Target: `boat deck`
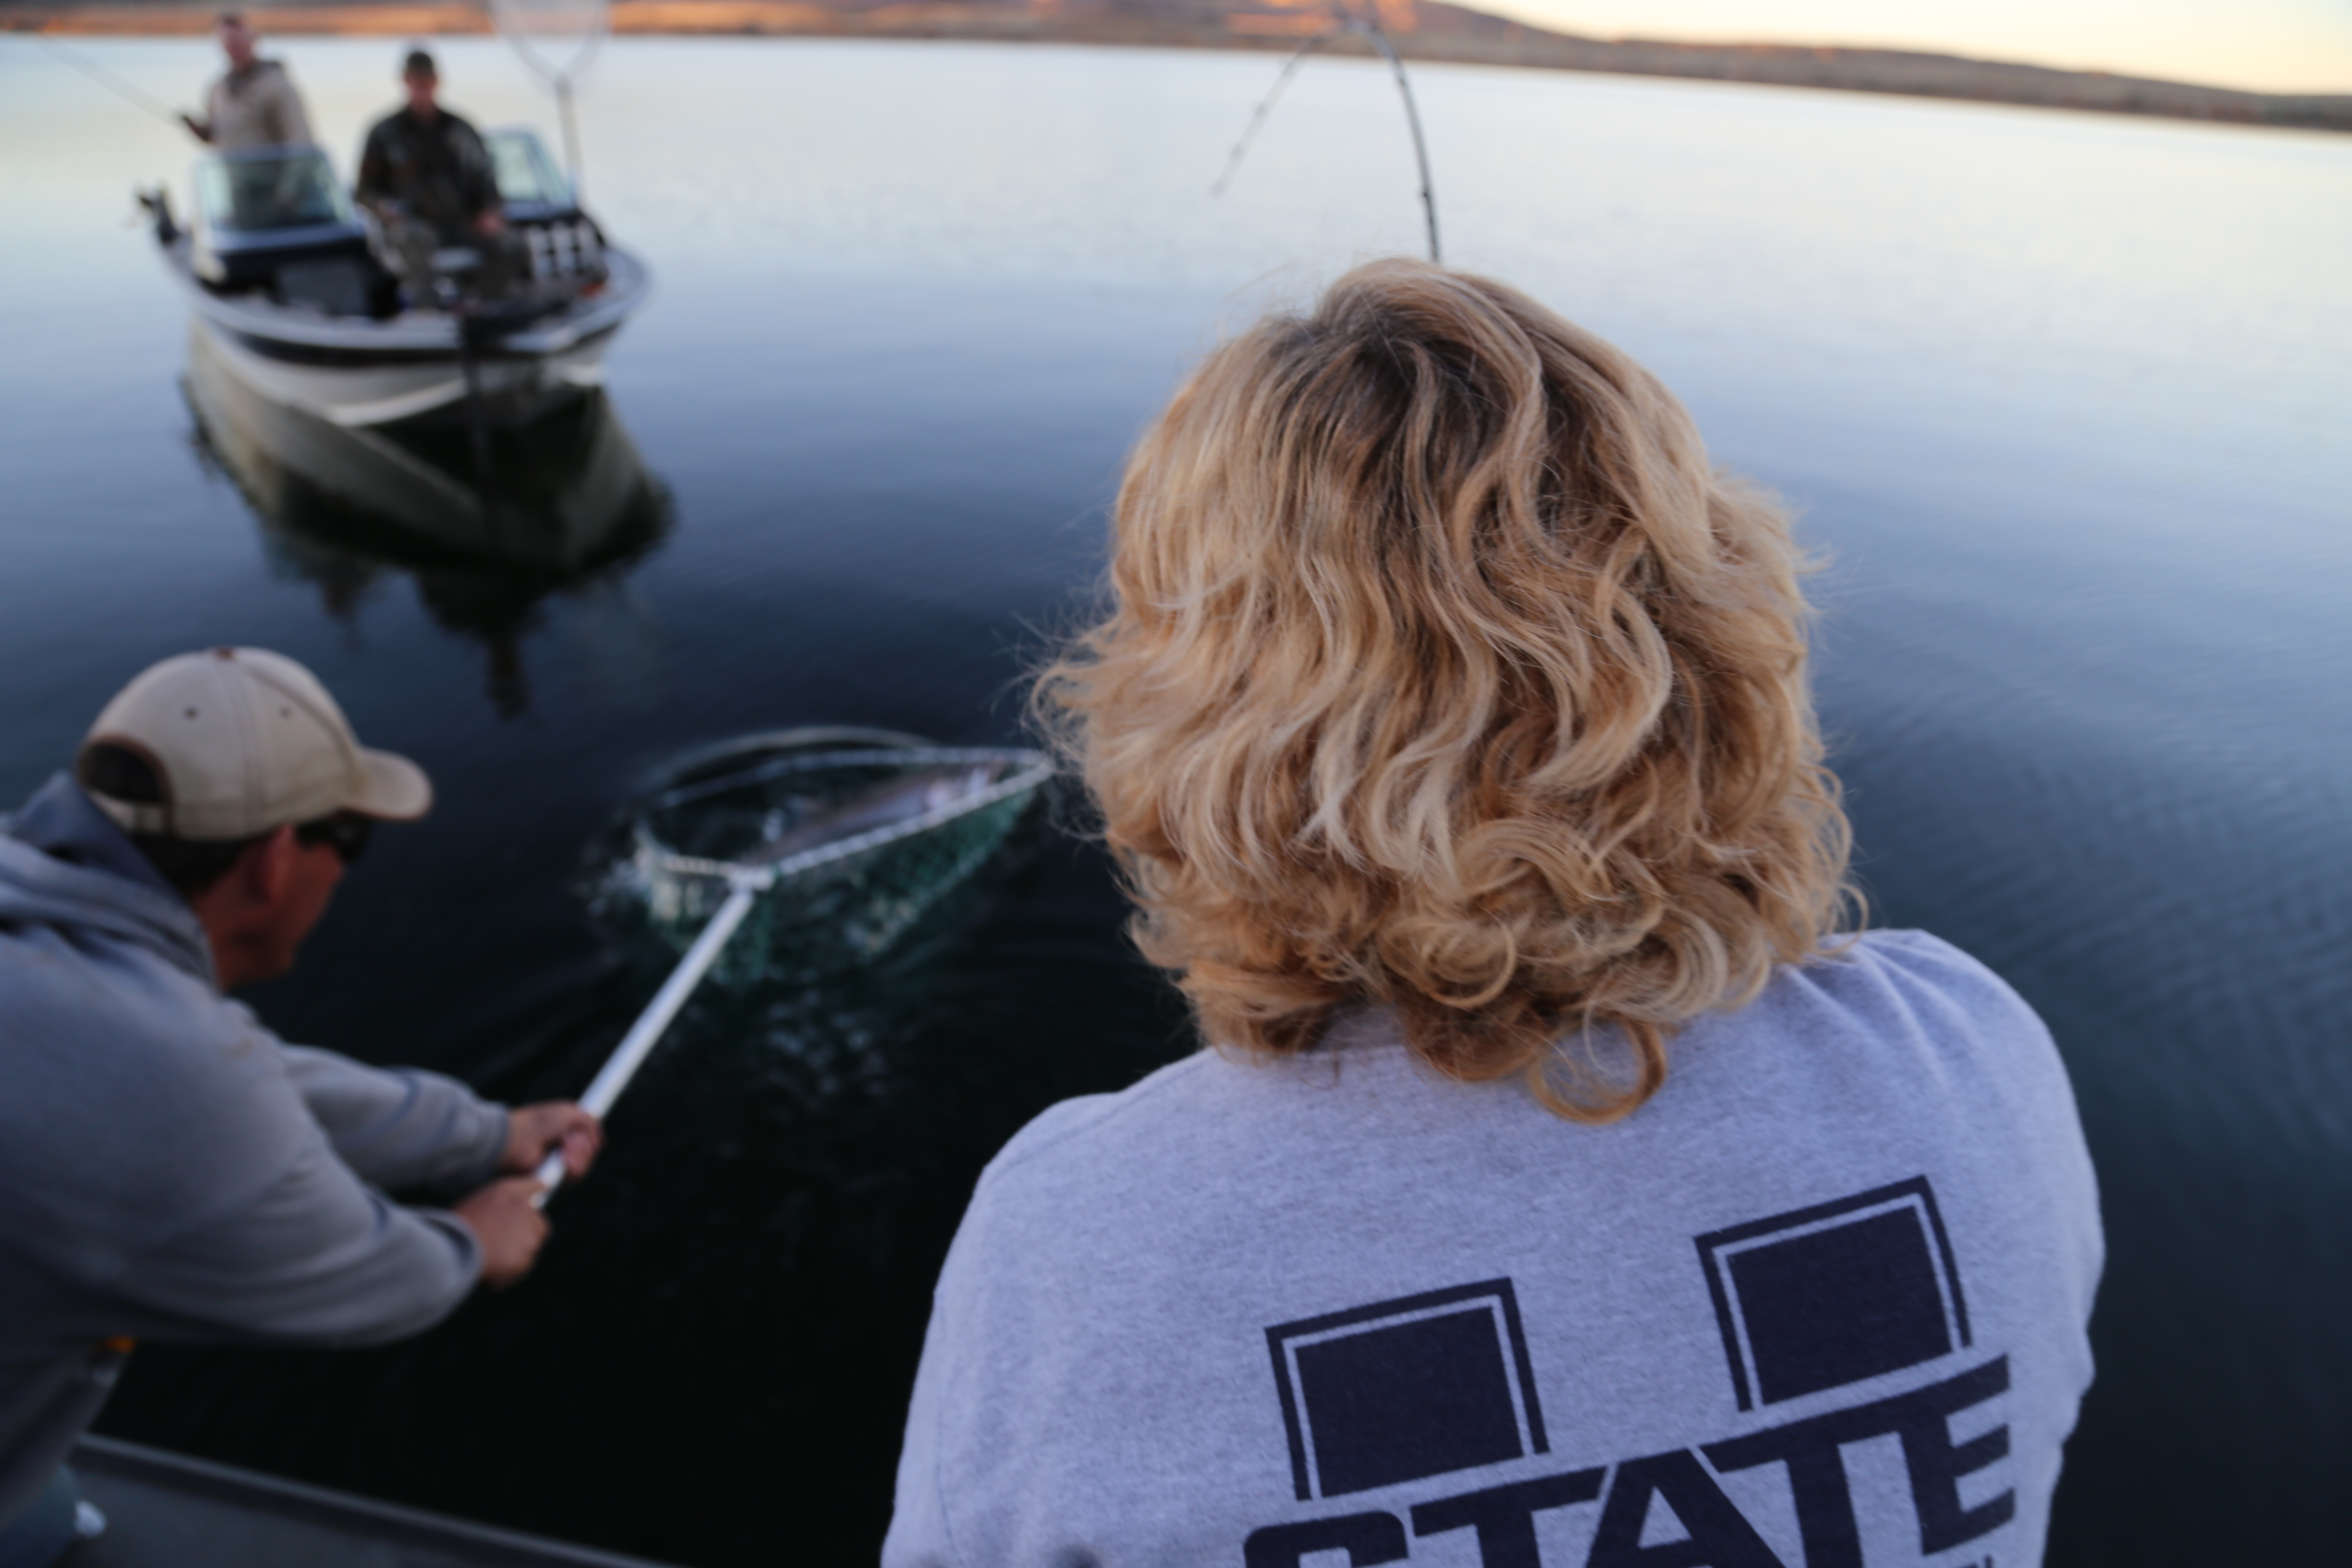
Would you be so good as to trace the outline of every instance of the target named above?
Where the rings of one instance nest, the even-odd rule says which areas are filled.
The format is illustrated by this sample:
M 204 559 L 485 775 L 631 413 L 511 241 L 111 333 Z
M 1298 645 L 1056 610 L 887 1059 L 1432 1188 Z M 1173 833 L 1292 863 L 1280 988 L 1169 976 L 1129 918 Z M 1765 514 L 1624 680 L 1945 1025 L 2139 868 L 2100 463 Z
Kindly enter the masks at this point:
M 71 1461 L 85 1497 L 108 1514 L 108 1531 L 68 1553 L 60 1568 L 663 1568 L 660 1564 L 365 1499 L 107 1438 L 85 1436 Z

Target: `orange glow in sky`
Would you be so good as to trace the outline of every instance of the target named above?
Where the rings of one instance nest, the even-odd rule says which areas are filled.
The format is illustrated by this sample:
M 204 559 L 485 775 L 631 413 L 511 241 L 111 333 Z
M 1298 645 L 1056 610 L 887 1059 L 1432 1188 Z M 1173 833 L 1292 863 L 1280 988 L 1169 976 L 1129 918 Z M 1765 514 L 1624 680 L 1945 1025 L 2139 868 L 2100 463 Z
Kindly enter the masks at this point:
M 2352 93 L 2352 0 L 1462 0 L 1475 8 L 1508 15 L 1553 29 L 1595 37 L 1883 46 L 2271 91 Z

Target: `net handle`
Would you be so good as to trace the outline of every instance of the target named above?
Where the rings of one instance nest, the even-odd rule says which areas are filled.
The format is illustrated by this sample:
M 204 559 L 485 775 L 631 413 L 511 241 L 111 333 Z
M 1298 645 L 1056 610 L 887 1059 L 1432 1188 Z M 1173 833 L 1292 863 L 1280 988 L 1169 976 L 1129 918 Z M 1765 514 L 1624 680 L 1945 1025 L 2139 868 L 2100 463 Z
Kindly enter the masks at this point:
M 593 60 L 611 30 L 610 5 L 600 0 L 589 26 L 577 35 L 570 61 L 558 69 L 539 52 L 543 39 L 536 38 L 511 8 L 490 0 L 487 6 L 494 28 L 526 66 L 545 79 L 557 99 L 565 147 L 566 173 L 572 184 L 573 199 L 577 202 L 583 179 L 582 161 L 572 87 Z
M 733 868 L 730 894 L 607 1060 L 579 1100 L 581 1107 L 601 1119 L 606 1116 L 750 911 L 754 901 L 774 881 L 774 873 Z M 549 1153 L 534 1173 L 543 1186 L 531 1199 L 534 1207 L 543 1207 L 563 1183 L 566 1173 L 561 1151 Z

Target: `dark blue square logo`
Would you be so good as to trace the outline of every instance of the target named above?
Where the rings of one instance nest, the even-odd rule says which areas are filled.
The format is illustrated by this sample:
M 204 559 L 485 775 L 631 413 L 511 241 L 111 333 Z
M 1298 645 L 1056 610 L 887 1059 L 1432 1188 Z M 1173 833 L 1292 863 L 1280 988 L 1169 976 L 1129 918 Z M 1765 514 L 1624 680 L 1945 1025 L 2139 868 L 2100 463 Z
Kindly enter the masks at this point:
M 1549 1451 L 1511 1282 L 1500 1279 L 1364 1306 L 1266 1330 L 1288 1437 L 1297 1494 L 1301 1500 L 1338 1496 Z
M 1952 1249 L 1925 1176 L 1696 1237 L 1740 1410 L 1855 1383 L 1933 1360 L 1970 1342 L 1967 1314 Z

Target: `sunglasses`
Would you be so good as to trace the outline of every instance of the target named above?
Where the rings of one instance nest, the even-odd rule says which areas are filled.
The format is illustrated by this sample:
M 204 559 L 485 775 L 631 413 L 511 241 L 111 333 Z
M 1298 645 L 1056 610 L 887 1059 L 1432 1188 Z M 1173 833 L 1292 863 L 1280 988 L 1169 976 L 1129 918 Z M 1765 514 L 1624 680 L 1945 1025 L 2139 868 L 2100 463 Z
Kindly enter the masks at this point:
M 323 844 L 332 848 L 346 868 L 355 864 L 362 856 L 371 839 L 375 819 L 354 813 L 343 812 L 297 826 L 296 836 L 299 842 L 312 847 Z

